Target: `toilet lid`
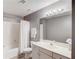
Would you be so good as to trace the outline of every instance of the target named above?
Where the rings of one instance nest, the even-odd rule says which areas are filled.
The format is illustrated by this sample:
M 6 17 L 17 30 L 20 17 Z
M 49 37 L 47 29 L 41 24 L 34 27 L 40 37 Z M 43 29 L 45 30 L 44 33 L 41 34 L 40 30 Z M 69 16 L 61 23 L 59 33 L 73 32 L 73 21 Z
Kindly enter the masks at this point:
M 27 48 L 23 50 L 26 52 L 31 52 L 32 50 L 32 48 Z

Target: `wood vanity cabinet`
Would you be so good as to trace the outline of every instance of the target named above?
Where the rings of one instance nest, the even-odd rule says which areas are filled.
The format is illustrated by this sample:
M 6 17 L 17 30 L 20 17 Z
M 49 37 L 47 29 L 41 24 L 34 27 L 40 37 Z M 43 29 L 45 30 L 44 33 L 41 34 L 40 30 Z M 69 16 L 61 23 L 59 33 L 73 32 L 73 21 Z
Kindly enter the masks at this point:
M 54 53 L 50 51 L 37 46 L 33 45 L 32 48 L 33 48 L 32 55 L 32 59 L 71 59 L 69 58 L 65 57 L 56 53 Z

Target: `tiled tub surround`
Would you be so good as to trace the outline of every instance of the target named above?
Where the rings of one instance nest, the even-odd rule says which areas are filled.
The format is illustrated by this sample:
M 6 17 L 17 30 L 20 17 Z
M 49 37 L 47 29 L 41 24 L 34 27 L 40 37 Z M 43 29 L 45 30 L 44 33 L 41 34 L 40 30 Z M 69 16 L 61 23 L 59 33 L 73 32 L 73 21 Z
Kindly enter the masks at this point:
M 46 50 L 53 52 L 51 53 L 56 53 L 57 54 L 65 57 L 69 59 L 71 59 L 71 52 L 69 44 L 58 42 L 54 41 L 44 40 L 45 41 L 37 42 L 32 42 L 32 46 L 36 46 L 39 47 L 39 51 L 41 47 L 42 48 Z M 34 51 L 33 49 L 32 53 Z M 46 52 L 45 51 L 45 53 L 46 53 Z M 33 56 L 32 55 L 32 57 L 33 57 Z
M 3 42 L 3 53 L 4 59 L 8 59 L 13 58 L 17 59 L 18 58 L 18 54 L 19 40 L 19 33 L 20 29 L 19 31 L 20 25 L 20 24 L 16 22 L 14 22 L 4 21 L 3 24 L 3 35 L 4 33 L 3 37 L 4 35 Z

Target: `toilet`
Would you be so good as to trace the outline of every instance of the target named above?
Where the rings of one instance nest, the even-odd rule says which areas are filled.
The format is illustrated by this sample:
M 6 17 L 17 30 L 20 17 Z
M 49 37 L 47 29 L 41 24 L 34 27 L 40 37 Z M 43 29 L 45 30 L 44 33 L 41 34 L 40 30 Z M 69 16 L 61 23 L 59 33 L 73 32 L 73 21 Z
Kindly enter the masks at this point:
M 31 47 L 26 47 L 21 50 L 23 51 L 20 51 L 20 58 L 18 59 L 31 59 L 32 57 L 32 48 Z M 25 45 L 27 46 L 27 44 Z M 22 56 L 22 57 L 21 58 L 21 56 Z
M 31 47 L 27 47 L 23 49 L 24 57 L 24 59 L 32 59 L 32 48 Z M 32 44 L 31 45 L 32 47 Z
M 23 53 L 22 51 L 19 55 L 19 59 L 32 59 L 32 48 L 29 47 L 25 49 L 24 48 Z
M 23 52 L 24 52 L 25 56 L 23 57 L 26 59 L 32 59 L 32 47 L 31 49 L 32 45 L 32 40 L 31 42 L 31 47 L 29 47 L 25 48 Z
M 32 59 L 32 48 L 29 47 L 25 49 L 24 48 L 25 58 L 26 59 Z M 32 47 L 33 40 L 32 42 L 31 40 L 31 47 Z
M 24 49 L 25 56 L 24 57 L 25 59 L 29 59 L 32 58 L 32 48 L 28 48 Z

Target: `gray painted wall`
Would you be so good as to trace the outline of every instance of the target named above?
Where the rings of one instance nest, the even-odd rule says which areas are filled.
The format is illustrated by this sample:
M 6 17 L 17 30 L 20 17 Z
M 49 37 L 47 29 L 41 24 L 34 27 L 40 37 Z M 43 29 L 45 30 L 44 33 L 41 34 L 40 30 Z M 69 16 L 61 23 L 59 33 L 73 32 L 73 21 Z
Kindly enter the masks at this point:
M 66 16 L 62 16 L 53 18 L 47 19 L 43 19 L 42 23 L 46 26 L 43 28 L 47 30 L 44 30 L 44 39 L 51 40 L 55 40 L 61 42 L 65 42 L 67 40 L 65 39 L 72 38 L 71 35 L 72 37 L 72 22 L 71 15 L 64 15 Z M 43 21 L 45 20 L 46 22 Z M 46 24 L 45 25 L 45 23 L 46 23 Z

